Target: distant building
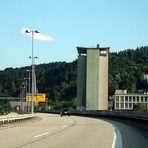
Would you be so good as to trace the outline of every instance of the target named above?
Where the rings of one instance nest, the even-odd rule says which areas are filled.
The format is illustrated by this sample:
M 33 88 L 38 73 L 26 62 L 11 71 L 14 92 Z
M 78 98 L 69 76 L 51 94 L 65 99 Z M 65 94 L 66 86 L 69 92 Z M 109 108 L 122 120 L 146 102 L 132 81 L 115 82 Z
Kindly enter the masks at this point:
M 125 90 L 116 90 L 115 92 L 114 109 L 117 110 L 125 110 L 123 109 L 129 110 L 133 109 L 133 106 L 139 103 L 143 103 L 148 105 L 148 93 L 127 93 L 127 91 Z
M 78 65 L 77 84 L 77 99 L 78 105 L 77 109 L 82 110 L 107 110 L 108 108 L 108 55 L 109 49 L 108 47 L 102 48 L 98 47 L 100 46 L 98 44 L 96 48 L 77 47 L 78 53 L 79 53 L 78 58 Z

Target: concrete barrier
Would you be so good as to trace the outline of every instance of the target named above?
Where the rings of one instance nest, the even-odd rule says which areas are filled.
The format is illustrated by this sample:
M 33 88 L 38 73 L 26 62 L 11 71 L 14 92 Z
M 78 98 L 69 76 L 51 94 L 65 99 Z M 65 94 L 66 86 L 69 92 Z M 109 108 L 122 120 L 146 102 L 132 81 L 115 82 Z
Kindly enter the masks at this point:
M 33 114 L 22 114 L 24 115 L 16 114 L 12 114 L 8 115 L 0 116 L 0 125 L 7 124 L 16 123 L 21 121 L 30 119 L 35 117 L 35 115 Z
M 87 116 L 94 117 L 92 116 L 99 117 L 114 118 L 117 118 L 129 120 L 134 120 L 146 122 L 148 123 L 148 110 L 116 110 L 112 111 L 106 110 L 102 111 L 101 109 L 101 111 L 97 110 L 72 110 L 71 113 L 71 115 Z M 45 112 L 48 113 L 52 113 L 59 114 L 60 111 L 55 110 L 53 111 Z
M 87 116 L 103 117 L 112 118 L 117 118 L 130 120 L 134 120 L 146 122 L 148 123 L 148 111 L 146 110 L 141 110 L 127 111 L 123 110 L 125 111 L 73 111 L 70 113 L 74 115 Z

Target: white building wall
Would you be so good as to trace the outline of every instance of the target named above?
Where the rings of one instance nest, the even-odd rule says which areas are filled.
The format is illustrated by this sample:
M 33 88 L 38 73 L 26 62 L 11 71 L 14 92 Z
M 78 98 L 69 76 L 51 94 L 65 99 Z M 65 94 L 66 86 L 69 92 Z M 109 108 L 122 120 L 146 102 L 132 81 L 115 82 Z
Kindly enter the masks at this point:
M 108 108 L 108 52 L 107 50 L 105 57 L 104 55 L 100 55 L 99 68 L 99 110 L 107 110 Z
M 115 110 L 120 110 L 124 109 L 128 110 L 129 108 L 129 110 L 133 109 L 134 104 L 143 103 L 147 105 L 148 107 L 148 94 L 120 94 L 122 95 L 118 94 L 116 95 L 115 96 L 115 105 L 114 103 Z M 124 97 L 124 100 L 121 99 Z M 124 107 L 121 106 L 123 105 Z

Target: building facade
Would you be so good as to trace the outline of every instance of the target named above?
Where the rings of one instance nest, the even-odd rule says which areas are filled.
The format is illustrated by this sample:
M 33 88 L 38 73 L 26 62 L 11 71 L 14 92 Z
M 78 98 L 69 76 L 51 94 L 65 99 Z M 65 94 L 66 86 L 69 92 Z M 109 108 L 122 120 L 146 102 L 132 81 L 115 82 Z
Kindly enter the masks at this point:
M 148 94 L 146 93 L 136 93 L 138 94 L 132 93 L 134 94 L 130 93 L 126 93 L 128 92 L 125 90 L 116 90 L 115 94 L 114 107 L 115 110 L 132 110 L 135 104 L 136 106 L 138 103 L 142 103 L 147 105 L 148 107 Z
M 108 57 L 109 47 L 104 48 L 100 48 L 98 44 L 96 48 L 92 48 L 78 47 L 77 48 L 79 54 L 78 57 L 78 64 L 77 83 L 77 101 L 78 107 L 76 107 L 80 110 L 107 110 L 108 108 Z

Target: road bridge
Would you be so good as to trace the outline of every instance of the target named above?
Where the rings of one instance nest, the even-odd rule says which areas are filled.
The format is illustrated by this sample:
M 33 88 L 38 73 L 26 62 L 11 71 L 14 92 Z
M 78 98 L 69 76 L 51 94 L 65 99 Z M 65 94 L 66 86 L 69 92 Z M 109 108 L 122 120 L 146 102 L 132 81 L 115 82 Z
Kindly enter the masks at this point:
M 10 148 L 8 147 L 15 148 L 41 148 L 39 147 L 46 148 L 52 147 L 57 148 L 112 148 L 147 148 L 148 142 L 148 138 L 139 131 L 140 127 L 135 124 L 130 123 L 124 120 L 121 121 L 113 119 L 114 120 L 109 120 L 104 118 L 96 117 L 87 117 L 73 116 L 75 115 L 69 117 L 65 116 L 61 117 L 59 114 L 39 113 L 41 114 L 35 114 L 43 119 L 39 121 L 34 123 L 26 124 L 22 126 L 17 126 L 13 128 L 0 129 L 1 130 L 0 135 L 0 143 L 1 147 Z M 144 134 L 148 135 L 148 133 Z M 147 126 L 144 127 L 147 128 Z M 9 143 L 8 141 L 9 138 Z
M 84 117 L 78 117 L 74 116 L 68 117 L 66 116 L 60 117 L 60 115 L 42 114 L 37 114 L 43 119 L 38 122 L 27 124 L 22 126 L 18 126 L 13 128 L 1 129 L 0 136 L 0 143 L 1 147 L 8 148 L 40 148 L 40 147 L 45 148 L 50 148 L 48 147 L 55 148 L 95 148 L 99 147 L 106 148 L 111 148 L 114 143 L 114 129 L 111 125 L 106 122 L 97 119 L 93 119 Z M 9 143 L 8 141 L 9 138 Z

